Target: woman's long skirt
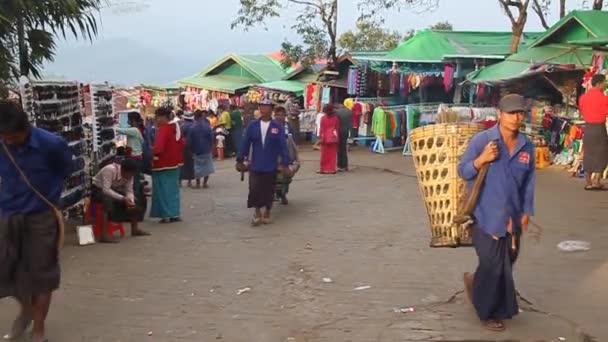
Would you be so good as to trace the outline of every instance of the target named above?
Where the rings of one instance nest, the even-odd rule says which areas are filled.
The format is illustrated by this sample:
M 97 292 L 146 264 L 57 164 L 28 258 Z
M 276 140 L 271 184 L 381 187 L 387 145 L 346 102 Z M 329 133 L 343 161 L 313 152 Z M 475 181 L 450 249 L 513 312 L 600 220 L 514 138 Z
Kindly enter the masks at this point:
M 181 168 L 180 177 L 181 180 L 192 180 L 195 178 L 194 175 L 194 163 L 193 154 L 191 150 L 190 146 L 186 145 L 184 148 L 183 153 L 183 157 L 184 163 Z
M 194 155 L 194 175 L 196 179 L 207 177 L 215 172 L 215 166 L 214 168 L 212 153 L 201 155 Z
M 254 208 L 258 209 L 265 208 L 271 209 L 273 205 L 275 188 L 277 173 L 275 172 L 257 172 L 249 171 L 249 185 L 248 208 Z
M 337 162 L 338 144 L 322 144 L 321 147 L 320 172 L 323 173 L 327 173 L 332 174 L 337 172 Z
M 153 170 L 152 174 L 153 190 L 150 217 L 155 218 L 176 218 L 180 217 L 180 189 L 179 184 L 180 168 L 173 168 L 175 169 L 161 170 Z
M 479 228 L 473 228 L 473 243 L 479 259 L 479 265 L 474 275 L 473 296 L 473 304 L 481 321 L 510 319 L 520 312 L 516 298 L 516 292 L 513 275 L 513 266 L 518 256 L 521 240 L 518 235 L 508 235 L 497 240 Z M 512 242 L 515 237 L 517 249 L 513 250 Z
M 583 148 L 584 152 L 583 159 L 583 164 L 585 172 L 598 173 L 602 173 L 608 165 L 608 133 L 605 124 L 586 124 L 583 139 Z

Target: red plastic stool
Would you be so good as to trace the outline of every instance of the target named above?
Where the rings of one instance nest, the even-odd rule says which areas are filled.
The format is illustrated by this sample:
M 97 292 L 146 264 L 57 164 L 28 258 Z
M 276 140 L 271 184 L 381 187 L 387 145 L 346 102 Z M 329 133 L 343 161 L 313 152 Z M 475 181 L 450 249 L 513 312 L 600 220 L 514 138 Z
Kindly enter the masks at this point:
M 87 212 L 87 220 L 89 224 L 93 224 L 93 229 L 94 234 L 98 239 L 101 235 L 102 225 L 102 213 L 103 205 L 99 203 L 90 202 Z M 116 231 L 120 231 L 120 236 L 121 238 L 125 237 L 125 232 L 124 227 L 122 223 L 116 223 L 109 221 L 107 223 L 107 232 L 110 237 L 113 236 Z M 96 221 L 93 222 L 93 216 Z

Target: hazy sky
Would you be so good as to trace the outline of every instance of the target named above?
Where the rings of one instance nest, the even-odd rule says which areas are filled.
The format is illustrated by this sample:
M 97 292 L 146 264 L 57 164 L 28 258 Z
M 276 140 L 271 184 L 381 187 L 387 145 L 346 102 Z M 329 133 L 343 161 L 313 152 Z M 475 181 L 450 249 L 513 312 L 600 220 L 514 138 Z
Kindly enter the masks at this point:
M 101 32 L 94 45 L 99 46 L 112 41 L 132 42 L 132 45 L 156 51 L 175 60 L 177 64 L 182 60 L 181 67 L 186 67 L 194 74 L 219 57 L 231 52 L 242 53 L 265 53 L 279 50 L 281 42 L 285 39 L 298 39 L 290 29 L 294 19 L 295 5 L 287 11 L 285 16 L 269 21 L 267 30 L 255 28 L 248 32 L 239 29 L 231 30 L 230 24 L 238 9 L 239 0 L 135 0 L 147 4 L 146 8 L 136 11 L 105 10 L 102 14 Z M 410 29 L 421 29 L 437 22 L 447 20 L 453 24 L 455 30 L 499 30 L 510 31 L 510 24 L 508 19 L 502 12 L 497 0 L 441 0 L 439 8 L 432 12 L 416 13 L 411 11 L 391 12 L 386 15 L 386 27 L 404 32 Z M 339 21 L 339 32 L 353 28 L 357 17 L 356 0 L 340 0 Z M 68 50 L 77 47 L 83 52 L 91 48 L 90 43 L 60 42 L 57 60 L 65 62 L 61 48 Z M 527 31 L 543 31 L 540 23 L 536 16 L 530 12 Z M 580 8 L 582 0 L 569 0 L 570 8 Z M 549 22 L 554 22 L 556 18 L 558 1 L 553 1 L 555 5 Z M 132 59 L 136 56 L 124 56 Z M 176 75 L 177 78 L 188 75 Z

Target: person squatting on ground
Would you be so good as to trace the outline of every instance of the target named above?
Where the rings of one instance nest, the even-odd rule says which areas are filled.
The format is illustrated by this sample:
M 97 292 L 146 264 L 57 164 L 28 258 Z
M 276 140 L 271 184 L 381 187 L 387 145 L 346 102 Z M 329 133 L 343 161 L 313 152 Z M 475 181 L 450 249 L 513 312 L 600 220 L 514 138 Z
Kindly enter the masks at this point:
M 213 155 L 212 151 L 213 145 L 213 134 L 212 129 L 209 123 L 206 119 L 206 113 L 200 110 L 194 111 L 194 123 L 190 129 L 187 137 L 187 141 L 192 150 L 194 161 L 194 176 L 196 180 L 196 188 L 201 189 L 201 177 L 203 180 L 203 189 L 209 188 L 208 183 L 210 175 L 215 172 L 213 161 Z
M 249 185 L 248 208 L 255 208 L 252 226 L 258 226 L 262 223 L 271 224 L 271 211 L 273 204 L 279 156 L 281 157 L 281 167 L 284 174 L 290 177 L 288 148 L 284 133 L 284 127 L 272 119 L 273 102 L 269 100 L 264 100 L 259 103 L 261 118 L 251 122 L 247 128 L 238 154 L 236 167 L 237 171 L 242 172 L 249 170 Z M 249 166 L 245 166 L 245 161 L 250 155 Z
M 138 227 L 139 218 L 141 214 L 141 207 L 136 205 L 134 190 L 134 180 L 137 175 L 139 167 L 134 159 L 125 159 L 120 163 L 114 163 L 107 165 L 98 172 L 93 179 L 93 184 L 91 196 L 92 203 L 102 204 L 102 225 L 100 242 L 105 243 L 115 243 L 119 241 L 107 236 L 107 230 L 108 222 L 129 222 L 131 225 L 131 233 L 133 237 L 151 235 Z
M 153 189 L 152 200 L 150 214 L 150 218 L 160 218 L 162 224 L 177 222 L 181 222 L 180 213 L 180 168 L 183 164 L 183 160 L 184 138 L 181 133 L 181 130 L 177 121 L 171 119 L 172 112 L 170 108 L 166 107 L 162 107 L 156 110 L 157 129 L 155 136 L 155 141 L 152 153 L 153 157 L 152 175 Z
M 464 278 L 466 293 L 484 327 L 494 331 L 505 331 L 504 320 L 510 319 L 519 313 L 513 274 L 513 266 L 517 259 L 521 246 L 521 234 L 527 230 L 530 216 L 534 215 L 535 167 L 535 147 L 519 130 L 526 114 L 526 102 L 522 96 L 512 94 L 502 98 L 499 103 L 499 115 L 498 124 L 492 128 L 476 135 L 471 139 L 458 167 L 459 175 L 467 181 L 470 191 L 480 169 L 489 163 L 489 168 L 474 211 L 473 242 L 479 263 L 474 274 L 467 273 Z
M 62 234 L 62 217 L 59 211 L 61 194 L 67 177 L 71 175 L 74 169 L 71 150 L 64 139 L 47 131 L 31 126 L 27 115 L 18 104 L 10 102 L 0 102 L 0 202 L 0 297 L 15 297 L 19 303 L 20 311 L 10 331 L 4 338 L 8 340 L 21 338 L 33 321 L 32 342 L 40 342 L 45 340 L 45 321 L 49 311 L 53 292 L 59 288 L 60 282 L 59 248 L 63 239 Z
M 583 146 L 584 152 L 583 161 L 583 165 L 586 181 L 585 190 L 603 190 L 604 186 L 601 183 L 601 176 L 608 165 L 608 134 L 606 126 L 606 121 L 608 117 L 608 97 L 604 93 L 606 86 L 606 79 L 604 75 L 599 74 L 592 77 L 591 83 L 592 87 L 586 94 L 582 95 L 579 101 L 579 107 L 585 123 L 585 130 L 583 138 Z M 595 182 L 592 177 L 595 174 L 600 176 Z
M 279 106 L 275 108 L 274 113 L 275 120 L 279 123 L 280 126 L 284 127 L 284 133 L 287 140 L 289 155 L 289 168 L 291 172 L 290 176 L 285 176 L 279 168 L 277 175 L 276 194 L 282 205 L 288 205 L 289 202 L 286 195 L 289 193 L 290 185 L 295 175 L 298 171 L 300 167 L 300 164 L 297 146 L 295 140 L 295 132 L 291 125 L 287 121 L 287 117 L 286 108 Z M 281 163 L 280 158 L 279 160 L 279 166 Z

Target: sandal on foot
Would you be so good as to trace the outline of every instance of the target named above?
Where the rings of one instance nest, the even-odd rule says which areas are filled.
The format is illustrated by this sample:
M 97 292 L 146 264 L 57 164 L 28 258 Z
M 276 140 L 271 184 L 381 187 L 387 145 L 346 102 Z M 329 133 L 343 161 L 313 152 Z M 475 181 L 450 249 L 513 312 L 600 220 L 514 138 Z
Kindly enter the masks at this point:
M 159 222 L 159 224 L 167 224 L 171 223 L 170 219 L 161 219 Z
M 172 218 L 169 220 L 171 224 L 172 223 L 182 222 L 182 219 L 179 217 L 175 217 L 177 218 Z
M 32 322 L 31 315 L 28 315 L 23 317 L 18 317 L 14 322 L 10 333 L 3 336 L 2 340 L 14 341 L 23 338 L 28 328 Z
M 132 232 L 132 236 L 137 237 L 149 236 L 152 235 L 148 232 L 143 230 L 139 230 Z
M 261 220 L 264 225 L 267 225 L 272 224 L 272 219 L 270 218 L 262 218 L 262 220 Z
M 260 218 L 256 217 L 254 217 L 251 222 L 251 226 L 254 227 L 259 227 L 262 222 L 262 220 Z
M 506 328 L 505 328 L 504 324 L 500 321 L 493 320 L 490 320 L 482 322 L 483 327 L 490 331 L 499 332 L 505 331 Z

